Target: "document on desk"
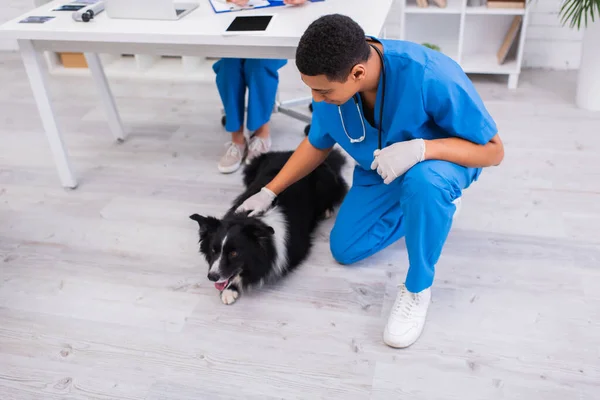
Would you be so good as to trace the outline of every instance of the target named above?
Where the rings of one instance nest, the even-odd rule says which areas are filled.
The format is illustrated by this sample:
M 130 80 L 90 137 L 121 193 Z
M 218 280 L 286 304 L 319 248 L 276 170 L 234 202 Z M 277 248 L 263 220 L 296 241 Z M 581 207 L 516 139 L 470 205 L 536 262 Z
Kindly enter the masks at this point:
M 225 0 L 209 0 L 215 12 L 218 13 L 234 11 L 249 10 L 259 8 L 271 7 L 271 3 L 267 0 L 251 0 L 244 6 L 238 6 L 233 3 L 229 2 Z

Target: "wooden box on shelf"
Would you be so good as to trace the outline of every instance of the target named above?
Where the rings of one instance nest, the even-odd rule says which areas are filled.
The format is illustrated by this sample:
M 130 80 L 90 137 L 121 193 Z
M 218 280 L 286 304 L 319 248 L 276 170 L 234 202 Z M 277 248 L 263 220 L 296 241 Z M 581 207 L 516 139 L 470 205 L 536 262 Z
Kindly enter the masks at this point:
M 67 52 L 63 53 L 57 53 L 64 68 L 88 68 L 86 60 L 82 53 L 70 53 Z
M 525 1 L 527 0 L 487 0 L 487 7 L 490 8 L 525 8 Z

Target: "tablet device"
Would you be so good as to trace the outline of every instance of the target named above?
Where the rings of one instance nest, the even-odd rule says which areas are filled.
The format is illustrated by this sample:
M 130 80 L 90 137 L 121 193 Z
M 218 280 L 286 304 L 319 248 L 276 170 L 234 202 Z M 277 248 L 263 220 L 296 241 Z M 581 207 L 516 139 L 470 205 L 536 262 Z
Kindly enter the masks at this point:
M 226 33 L 233 34 L 256 33 L 260 33 L 266 31 L 274 15 L 258 15 L 254 16 L 236 16 L 226 30 Z

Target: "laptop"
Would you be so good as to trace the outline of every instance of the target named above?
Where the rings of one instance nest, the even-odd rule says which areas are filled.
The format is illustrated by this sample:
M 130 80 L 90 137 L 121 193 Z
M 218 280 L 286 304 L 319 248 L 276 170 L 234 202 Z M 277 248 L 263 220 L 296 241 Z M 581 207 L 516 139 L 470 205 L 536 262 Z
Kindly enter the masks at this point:
M 182 3 L 171 0 L 104 0 L 105 12 L 109 18 L 120 19 L 136 19 L 159 20 L 177 20 L 188 14 L 200 5 L 197 3 Z

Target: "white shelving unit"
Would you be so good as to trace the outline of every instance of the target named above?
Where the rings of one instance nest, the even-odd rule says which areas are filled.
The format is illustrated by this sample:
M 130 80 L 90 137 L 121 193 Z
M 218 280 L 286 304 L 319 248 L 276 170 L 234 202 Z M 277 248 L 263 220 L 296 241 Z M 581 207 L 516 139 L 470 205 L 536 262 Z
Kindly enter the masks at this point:
M 214 73 L 212 69 L 215 59 L 196 57 L 166 56 L 158 56 L 139 54 L 99 54 L 102 62 L 106 75 L 113 78 L 132 79 L 205 82 L 214 80 Z M 46 52 L 46 60 L 50 74 L 61 76 L 90 76 L 89 68 L 67 68 L 63 66 L 57 53 Z
M 439 46 L 442 52 L 452 58 L 459 63 L 466 73 L 477 74 L 499 74 L 508 76 L 508 87 L 516 90 L 522 63 L 524 44 L 529 14 L 526 1 L 526 8 L 506 8 L 501 9 L 484 6 L 467 6 L 468 0 L 447 0 L 447 6 L 441 9 L 431 0 L 428 7 L 419 7 L 414 0 L 399 0 L 401 4 L 401 28 L 400 39 L 420 43 L 430 43 Z M 522 16 L 522 22 L 513 46 L 504 63 L 500 64 L 497 60 L 497 54 L 512 23 L 515 16 Z

